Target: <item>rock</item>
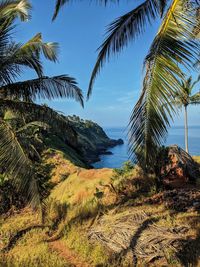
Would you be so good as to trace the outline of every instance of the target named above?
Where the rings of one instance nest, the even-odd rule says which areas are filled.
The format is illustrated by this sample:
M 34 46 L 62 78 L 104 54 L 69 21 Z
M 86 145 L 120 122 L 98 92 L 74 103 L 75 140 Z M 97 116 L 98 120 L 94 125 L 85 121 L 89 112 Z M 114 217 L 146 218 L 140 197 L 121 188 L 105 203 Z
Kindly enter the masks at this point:
M 146 199 L 143 203 L 154 204 L 159 204 L 163 203 L 166 208 L 172 210 L 179 211 L 177 212 L 184 211 L 190 211 L 188 212 L 195 211 L 200 211 L 200 192 L 199 188 L 193 187 L 187 187 L 183 189 L 178 189 L 168 190 L 157 194 L 151 197 Z
M 118 145 L 123 145 L 124 143 L 124 142 L 121 138 L 117 140 Z
M 159 175 L 160 179 L 165 186 L 169 188 L 179 188 L 184 186 L 188 184 L 195 183 L 196 180 L 200 175 L 199 165 L 195 162 L 191 156 L 182 149 L 176 145 L 173 145 L 168 147 L 161 151 L 160 155 L 159 156 Z
M 73 127 L 77 134 L 78 143 L 78 147 L 81 154 L 87 163 L 92 163 L 100 161 L 100 155 L 111 155 L 111 151 L 106 151 L 110 148 L 115 147 L 115 146 L 124 144 L 123 140 L 121 139 L 116 140 L 114 139 L 110 139 L 105 132 L 102 127 L 101 127 L 96 123 L 92 121 L 80 119 L 78 116 L 68 116 L 67 119 L 68 119 L 71 126 Z

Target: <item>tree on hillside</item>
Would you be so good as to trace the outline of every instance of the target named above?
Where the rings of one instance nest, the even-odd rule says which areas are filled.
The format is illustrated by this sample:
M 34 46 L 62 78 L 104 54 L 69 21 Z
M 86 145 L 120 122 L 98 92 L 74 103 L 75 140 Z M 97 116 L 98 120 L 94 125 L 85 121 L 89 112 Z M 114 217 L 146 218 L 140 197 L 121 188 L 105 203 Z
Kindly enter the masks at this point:
M 200 104 L 200 92 L 199 92 L 192 94 L 195 86 L 200 80 L 200 75 L 197 80 L 193 82 L 192 79 L 191 75 L 188 79 L 185 79 L 181 81 L 181 91 L 180 91 L 176 94 L 175 99 L 172 103 L 181 108 L 183 107 L 184 108 L 185 126 L 185 149 L 187 153 L 189 153 L 188 144 L 188 113 L 187 109 L 189 105 L 195 105 Z
M 167 129 L 170 125 L 170 121 L 178 111 L 171 103 L 181 88 L 179 80 L 184 78 L 183 68 L 189 68 L 193 67 L 195 62 L 199 59 L 200 49 L 199 41 L 196 37 L 199 33 L 199 0 L 146 0 L 126 14 L 118 18 L 109 25 L 107 29 L 107 36 L 103 43 L 99 48 L 99 52 L 97 60 L 91 76 L 88 92 L 88 98 L 91 94 L 95 80 L 105 62 L 109 60 L 112 54 L 116 54 L 122 51 L 123 48 L 127 46 L 130 41 L 135 39 L 144 32 L 147 24 L 152 24 L 159 16 L 161 20 L 160 26 L 147 55 L 144 62 L 144 78 L 142 90 L 140 97 L 133 110 L 130 120 L 130 154 L 137 155 L 137 159 L 147 171 L 154 165 L 156 158 L 158 149 L 163 143 L 167 134 Z M 56 7 L 53 19 L 55 19 L 61 7 L 72 1 L 64 0 L 56 0 Z M 120 2 L 117 0 L 99 0 L 100 3 L 106 4 L 110 2 Z
M 52 99 L 56 97 L 66 97 L 76 99 L 83 107 L 83 98 L 82 93 L 75 80 L 67 75 L 62 75 L 54 77 L 44 77 L 41 59 L 41 53 L 49 60 L 55 62 L 57 59 L 57 53 L 58 43 L 47 43 L 43 42 L 41 33 L 36 35 L 26 43 L 24 44 L 14 42 L 12 38 L 12 31 L 15 26 L 14 23 L 17 17 L 24 21 L 30 18 L 31 5 L 28 0 L 10 0 L 8 1 L 0 1 L 0 109 L 1 113 L 0 120 L 0 170 L 10 179 L 20 192 L 24 194 L 33 205 L 35 207 L 41 203 L 41 198 L 36 180 L 36 174 L 33 165 L 19 141 L 15 132 L 10 125 L 3 118 L 3 111 L 8 109 L 18 114 L 31 113 L 33 117 L 39 117 L 40 121 L 49 122 L 53 120 L 54 124 L 64 130 L 68 130 L 69 126 L 62 116 L 45 106 L 36 105 L 33 101 L 39 98 Z M 16 82 L 21 76 L 24 67 L 34 70 L 37 74 L 38 78 L 32 80 Z

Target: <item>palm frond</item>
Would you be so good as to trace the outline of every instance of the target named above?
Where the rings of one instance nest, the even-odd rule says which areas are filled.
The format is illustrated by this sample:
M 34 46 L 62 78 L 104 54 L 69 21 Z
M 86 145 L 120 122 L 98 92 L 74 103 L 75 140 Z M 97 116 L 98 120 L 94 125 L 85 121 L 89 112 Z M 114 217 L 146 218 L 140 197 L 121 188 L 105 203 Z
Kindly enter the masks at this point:
M 0 64 L 1 68 L 0 69 L 0 86 L 2 86 L 2 84 L 12 82 L 12 79 L 14 75 L 15 77 L 17 72 L 18 74 L 18 70 L 12 65 L 11 67 L 10 62 L 8 64 L 5 63 L 9 61 L 8 58 L 8 54 L 10 58 L 10 49 L 8 49 L 8 43 L 10 38 L 10 34 L 12 29 L 12 27 L 10 26 L 2 29 L 0 29 Z M 0 24 L 2 23 L 2 19 L 0 17 Z M 15 72 L 16 69 L 16 74 Z M 7 66 L 6 68 L 6 64 Z
M 130 41 L 135 39 L 141 34 L 145 31 L 145 27 L 147 23 L 151 23 L 159 14 L 162 14 L 164 9 L 166 5 L 165 1 L 150 0 L 146 0 L 140 5 L 131 11 L 124 15 L 120 17 L 109 25 L 107 32 L 107 37 L 104 42 L 99 48 L 99 52 L 97 60 L 92 73 L 89 85 L 87 97 L 91 95 L 94 82 L 105 62 L 109 60 L 111 54 L 115 54 L 119 52 L 126 46 L 127 46 Z
M 197 92 L 197 93 L 191 96 L 190 99 L 190 100 L 189 104 L 194 105 L 200 104 L 200 92 Z
M 82 105 L 80 106 L 84 106 L 83 99 L 82 91 L 77 85 L 75 79 L 70 77 L 66 75 L 59 75 L 61 76 L 49 77 L 42 77 L 37 79 L 20 82 L 9 84 L 0 88 L 0 93 L 6 98 L 11 98 L 14 96 L 19 99 L 23 99 L 28 101 L 32 100 L 36 100 L 36 98 L 50 99 L 55 98 L 62 97 L 70 98 L 74 99 Z
M 193 82 L 191 87 L 194 88 L 195 85 L 200 82 L 200 75 L 198 75 L 197 79 Z
M 21 52 L 26 53 L 36 54 L 39 56 L 41 51 L 48 60 L 56 62 L 57 61 L 58 51 L 58 43 L 52 42 L 43 42 L 42 34 L 40 33 L 38 33 L 26 43 L 21 47 Z
M 145 61 L 145 65 L 146 71 L 141 95 L 133 111 L 130 121 L 130 136 L 129 140 L 130 146 L 130 153 L 133 157 L 135 152 L 138 160 L 147 169 L 150 165 L 152 168 L 156 157 L 156 152 L 161 144 L 162 145 L 167 133 L 167 128 L 170 124 L 170 119 L 172 120 L 177 111 L 175 107 L 170 103 L 175 99 L 177 92 L 181 91 L 179 78 L 183 79 L 184 76 L 177 62 L 181 65 L 187 66 L 191 66 L 198 56 L 199 50 L 199 44 L 194 41 L 194 36 L 192 32 L 194 25 L 193 11 L 189 9 L 185 10 L 185 1 L 181 0 L 174 0 L 167 13 L 157 35 L 154 40 L 149 53 Z
M 66 4 L 72 2 L 72 0 L 56 0 L 56 3 L 54 12 L 52 20 L 54 21 L 58 15 L 59 12 L 62 7 Z M 105 7 L 108 3 L 109 2 L 113 3 L 117 3 L 120 1 L 118 0 L 98 0 L 94 1 L 94 2 L 105 5 Z
M 17 134 L 18 134 L 25 131 L 26 130 L 32 127 L 36 128 L 34 127 L 36 127 L 44 129 L 48 129 L 50 128 L 48 124 L 40 121 L 33 121 L 29 123 L 27 123 L 23 126 L 19 128 L 14 132 Z
M 61 8 L 68 2 L 70 1 L 68 0 L 56 0 L 56 4 L 53 16 L 52 20 L 55 20 Z
M 200 7 L 196 10 L 196 14 L 197 22 L 195 26 L 193 31 L 196 37 L 196 38 L 200 38 Z
M 28 21 L 26 20 L 30 19 L 30 13 L 29 15 L 32 6 L 28 0 L 2 0 L 0 4 L 0 17 L 3 18 L 4 18 L 4 22 L 1 24 L 0 29 L 1 29 L 8 26 L 12 24 L 15 19 L 15 18 L 19 17 L 21 21 Z
M 4 48 L 4 50 L 0 57 L 0 65 L 1 63 L 0 73 L 1 79 L 0 86 L 11 83 L 21 74 L 21 67 L 25 66 L 35 70 L 39 77 L 43 75 L 43 71 L 41 62 L 36 54 L 29 52 L 25 51 L 21 49 L 21 45 L 13 42 L 14 43 L 8 43 Z
M 33 207 L 37 207 L 41 204 L 41 200 L 32 164 L 28 158 L 16 137 L 15 134 L 10 127 L 4 120 L 0 120 L 0 163 L 1 171 L 12 181 L 15 186 L 31 203 Z
M 57 131 L 67 132 L 66 133 L 66 139 L 67 139 L 72 143 L 76 143 L 77 139 L 77 135 L 75 131 L 67 119 L 62 115 L 61 115 L 52 109 L 45 105 L 40 105 L 33 103 L 21 101 L 5 99 L 0 99 L 0 106 L 2 110 L 10 110 L 14 112 L 23 116 L 26 116 L 27 122 L 32 121 L 40 121 L 49 125 L 55 129 Z

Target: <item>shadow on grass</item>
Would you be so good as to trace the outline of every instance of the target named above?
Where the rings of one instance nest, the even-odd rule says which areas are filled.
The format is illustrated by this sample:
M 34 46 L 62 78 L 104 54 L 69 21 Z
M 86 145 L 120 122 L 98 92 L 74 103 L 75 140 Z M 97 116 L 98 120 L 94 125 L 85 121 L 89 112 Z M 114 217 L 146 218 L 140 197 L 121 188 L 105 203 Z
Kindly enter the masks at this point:
M 200 254 L 200 231 L 199 231 L 196 238 L 191 238 L 187 240 L 183 240 L 183 246 L 176 254 L 177 257 L 183 266 L 199 266 Z
M 13 248 L 19 239 L 23 237 L 26 233 L 34 229 L 43 229 L 48 226 L 40 225 L 34 225 L 36 226 L 31 226 L 21 230 L 16 233 L 9 241 L 9 242 L 6 247 L 3 248 L 0 252 L 4 253 L 7 252 Z

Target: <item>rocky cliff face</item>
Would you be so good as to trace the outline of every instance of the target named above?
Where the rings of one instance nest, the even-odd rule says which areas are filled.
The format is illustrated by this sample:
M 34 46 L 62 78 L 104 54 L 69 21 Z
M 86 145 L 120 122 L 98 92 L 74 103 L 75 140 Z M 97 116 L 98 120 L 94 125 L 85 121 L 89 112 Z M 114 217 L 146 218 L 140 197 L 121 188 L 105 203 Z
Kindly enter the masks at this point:
M 50 119 L 45 123 L 35 120 L 33 114 L 24 114 L 25 121 L 16 114 L 8 111 L 5 114 L 4 118 L 12 127 L 16 132 L 18 138 L 32 161 L 38 161 L 42 152 L 49 148 L 61 151 L 65 154 L 66 158 L 72 162 L 75 165 L 83 167 L 89 167 L 91 163 L 99 161 L 99 155 L 104 154 L 110 154 L 112 153 L 106 150 L 117 145 L 123 144 L 123 140 L 113 140 L 109 138 L 101 127 L 96 123 L 88 120 L 84 120 L 75 115 L 66 117 L 57 113 L 58 112 L 52 111 L 55 117 L 57 116 L 59 120 L 59 125 L 54 119 Z
M 107 151 L 108 149 L 117 145 L 121 145 L 124 143 L 122 139 L 114 140 L 109 138 L 101 127 L 96 123 L 92 121 L 80 119 L 78 116 L 68 116 L 67 118 L 74 129 L 76 131 L 77 135 L 78 146 L 84 158 L 88 163 L 92 163 L 96 162 L 100 160 L 99 155 L 104 154 L 112 154 L 111 152 Z

